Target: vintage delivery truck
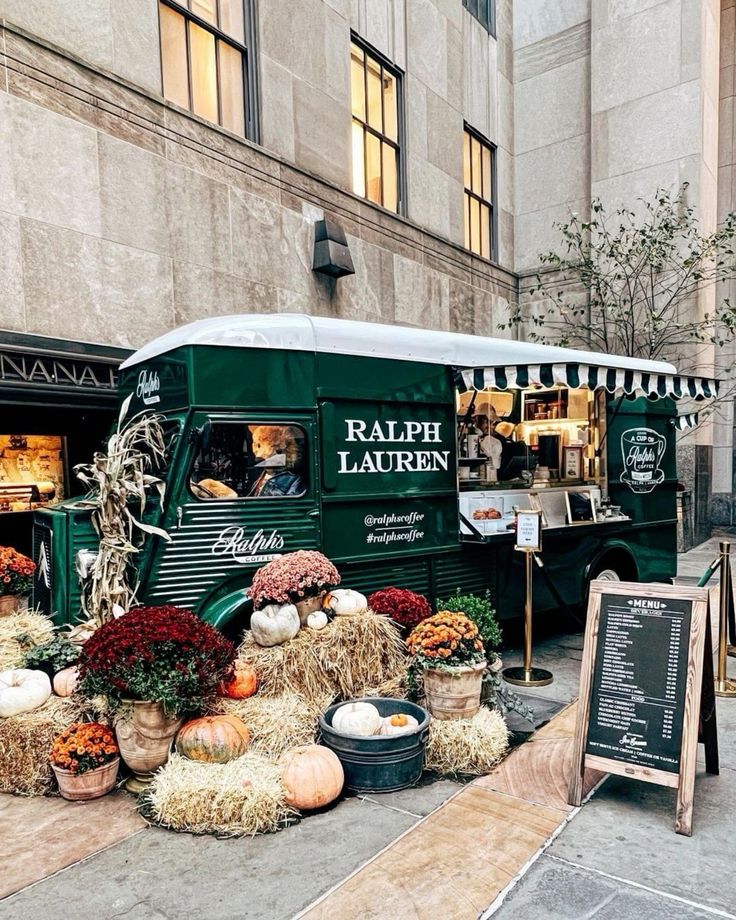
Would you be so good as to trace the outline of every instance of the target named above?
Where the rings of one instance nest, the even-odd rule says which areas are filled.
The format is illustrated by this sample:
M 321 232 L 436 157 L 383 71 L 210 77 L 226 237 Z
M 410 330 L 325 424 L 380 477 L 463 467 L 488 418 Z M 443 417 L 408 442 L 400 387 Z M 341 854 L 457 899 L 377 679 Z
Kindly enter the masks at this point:
M 320 549 L 338 565 L 346 585 L 365 591 L 396 584 L 437 598 L 456 590 L 491 591 L 501 618 L 521 615 L 523 570 L 514 547 L 514 514 L 517 509 L 536 508 L 542 513 L 544 575 L 534 587 L 538 610 L 581 604 L 591 578 L 668 581 L 676 572 L 676 398 L 714 396 L 714 381 L 678 376 L 673 365 L 506 340 L 298 315 L 230 315 L 196 322 L 156 339 L 121 365 L 120 399 L 132 398 L 128 412 L 160 415 L 168 438 L 164 508 L 152 499 L 147 520 L 167 530 L 171 540 L 149 537 L 139 558 L 140 602 L 181 604 L 221 628 L 245 625 L 251 610 L 247 590 L 255 570 L 274 556 L 302 548 Z M 65 623 L 81 613 L 76 557 L 97 545 L 88 507 L 72 499 L 36 514 L 34 537 L 37 572 L 33 602 Z

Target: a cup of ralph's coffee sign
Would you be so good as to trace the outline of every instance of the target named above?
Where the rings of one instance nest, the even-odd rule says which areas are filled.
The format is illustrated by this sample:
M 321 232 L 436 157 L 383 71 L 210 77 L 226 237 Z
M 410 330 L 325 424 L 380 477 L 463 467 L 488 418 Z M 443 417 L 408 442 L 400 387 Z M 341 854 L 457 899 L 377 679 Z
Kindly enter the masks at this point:
M 664 471 L 659 467 L 666 447 L 666 440 L 664 436 L 649 428 L 633 428 L 624 432 L 621 438 L 621 444 L 624 468 L 622 479 L 634 492 L 643 493 L 651 492 L 664 478 Z

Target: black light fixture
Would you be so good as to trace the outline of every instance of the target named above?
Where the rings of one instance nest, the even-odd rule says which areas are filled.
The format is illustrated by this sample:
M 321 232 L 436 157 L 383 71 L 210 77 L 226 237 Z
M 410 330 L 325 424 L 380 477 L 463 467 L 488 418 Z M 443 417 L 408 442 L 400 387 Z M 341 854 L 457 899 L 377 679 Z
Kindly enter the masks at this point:
M 313 271 L 325 274 L 336 279 L 355 272 L 345 233 L 336 222 L 326 219 L 315 222 L 315 236 L 313 266 Z

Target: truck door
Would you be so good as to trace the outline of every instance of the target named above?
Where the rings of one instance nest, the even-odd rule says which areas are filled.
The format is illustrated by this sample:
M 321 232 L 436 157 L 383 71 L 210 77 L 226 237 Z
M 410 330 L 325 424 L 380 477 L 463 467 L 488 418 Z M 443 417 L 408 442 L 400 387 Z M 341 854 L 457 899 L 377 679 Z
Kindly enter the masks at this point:
M 178 472 L 168 504 L 164 525 L 172 541 L 163 543 L 152 567 L 146 591 L 147 602 L 171 603 L 199 610 L 209 596 L 249 585 L 255 570 L 279 554 L 320 547 L 320 524 L 316 498 L 316 468 L 313 418 L 305 414 L 256 414 L 196 412 L 193 417 L 188 458 Z

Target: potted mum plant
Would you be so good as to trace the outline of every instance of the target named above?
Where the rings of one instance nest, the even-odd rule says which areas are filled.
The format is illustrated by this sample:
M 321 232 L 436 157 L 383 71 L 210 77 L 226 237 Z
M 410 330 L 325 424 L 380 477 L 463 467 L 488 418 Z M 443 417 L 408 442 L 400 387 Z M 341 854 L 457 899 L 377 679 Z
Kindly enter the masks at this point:
M 36 569 L 36 564 L 28 557 L 18 552 L 11 547 L 0 547 L 0 616 L 7 616 L 19 610 L 24 599 L 29 595 L 32 585 L 33 575 Z
M 130 792 L 141 792 L 150 783 L 153 772 L 167 761 L 171 743 L 187 712 L 204 709 L 217 695 L 219 683 L 232 678 L 235 647 L 216 630 L 186 610 L 167 605 L 156 607 L 139 607 L 99 627 L 83 646 L 79 660 L 80 690 L 88 697 L 103 695 L 115 713 L 115 732 L 122 757 L 135 774 L 125 785 Z
M 310 550 L 300 550 L 276 558 L 256 571 L 249 592 L 255 610 L 260 610 L 269 605 L 293 604 L 297 608 L 301 625 L 305 625 L 310 614 L 321 609 L 323 599 L 327 591 L 337 586 L 341 579 L 336 567 L 321 552 Z
M 82 801 L 102 797 L 114 787 L 117 777 L 120 759 L 118 749 L 111 727 L 96 722 L 92 723 L 73 723 L 54 738 L 49 760 L 63 798 L 73 801 Z
M 432 614 L 432 609 L 428 600 L 422 595 L 409 590 L 393 587 L 389 587 L 375 592 L 368 599 L 369 607 L 376 613 L 387 616 L 403 629 L 404 635 Z
M 470 593 L 462 593 L 459 587 L 454 594 L 446 600 L 437 601 L 441 609 L 464 614 L 475 623 L 478 628 L 480 638 L 483 643 L 487 665 L 483 678 L 481 698 L 482 702 L 491 705 L 496 697 L 501 681 L 499 674 L 503 665 L 497 650 L 502 640 L 502 634 L 488 590 L 483 596 Z
M 440 611 L 421 622 L 411 633 L 407 641 L 407 647 L 411 657 L 411 667 L 414 672 L 421 671 L 424 693 L 428 707 L 433 717 L 442 720 L 470 718 L 479 711 L 482 677 L 486 667 L 484 648 L 476 624 L 462 613 L 446 611 Z

